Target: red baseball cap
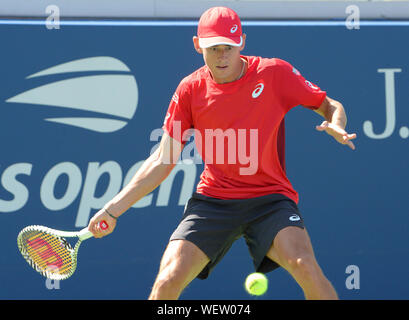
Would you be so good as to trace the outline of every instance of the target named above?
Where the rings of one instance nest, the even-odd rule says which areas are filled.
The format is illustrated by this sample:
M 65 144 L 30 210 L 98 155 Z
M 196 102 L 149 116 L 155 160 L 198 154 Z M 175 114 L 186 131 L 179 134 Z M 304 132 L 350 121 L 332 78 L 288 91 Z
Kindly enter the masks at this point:
M 200 18 L 197 31 L 199 40 L 199 46 L 202 48 L 207 48 L 212 46 L 221 45 L 242 46 L 242 30 L 240 18 L 232 9 L 225 7 L 214 7 L 205 11 Z

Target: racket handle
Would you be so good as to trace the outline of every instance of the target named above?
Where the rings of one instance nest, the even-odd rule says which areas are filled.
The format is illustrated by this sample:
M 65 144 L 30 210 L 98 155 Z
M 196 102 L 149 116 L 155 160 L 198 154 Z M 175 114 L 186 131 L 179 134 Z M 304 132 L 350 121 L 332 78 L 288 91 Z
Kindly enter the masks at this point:
M 99 225 L 102 230 L 104 230 L 108 229 L 109 226 L 108 225 L 106 221 L 104 220 L 100 222 Z
M 78 232 L 78 236 L 81 241 L 91 238 L 93 235 L 88 229 L 88 227 L 87 227 Z M 103 230 L 105 230 L 109 227 L 106 221 L 104 220 L 100 222 L 99 223 L 99 227 Z

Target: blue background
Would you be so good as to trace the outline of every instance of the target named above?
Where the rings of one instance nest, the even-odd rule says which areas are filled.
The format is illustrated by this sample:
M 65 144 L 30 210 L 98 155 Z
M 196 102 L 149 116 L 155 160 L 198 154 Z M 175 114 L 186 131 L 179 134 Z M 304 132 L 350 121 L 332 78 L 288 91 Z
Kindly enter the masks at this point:
M 183 206 L 178 204 L 179 190 L 184 176 L 178 174 L 174 182 L 169 205 L 164 207 L 156 206 L 157 190 L 153 192 L 153 204 L 145 208 L 132 209 L 120 219 L 115 233 L 100 240 L 90 239 L 81 246 L 77 271 L 71 278 L 60 283 L 60 289 L 48 290 L 44 278 L 32 270 L 20 255 L 16 243 L 17 233 L 29 224 L 39 224 L 62 230 L 77 230 L 75 223 L 80 197 L 62 211 L 49 211 L 40 200 L 40 185 L 46 173 L 56 164 L 67 161 L 75 163 L 80 169 L 84 179 L 89 162 L 117 161 L 125 174 L 133 164 L 146 158 L 155 142 L 149 141 L 151 130 L 161 127 L 171 97 L 180 80 L 203 64 L 202 57 L 194 51 L 191 39 L 196 30 L 193 25 L 164 26 L 124 25 L 120 26 L 64 25 L 58 30 L 49 30 L 43 25 L 24 25 L 2 24 L 0 28 L 0 142 L 0 177 L 5 169 L 15 163 L 27 162 L 33 164 L 31 174 L 17 177 L 29 190 L 29 199 L 21 210 L 4 214 L 0 208 L 0 299 L 144 299 L 148 296 L 159 266 L 161 255 L 182 214 Z M 397 133 L 402 126 L 409 126 L 409 71 L 408 48 L 409 26 L 363 26 L 358 30 L 349 30 L 343 25 L 311 26 L 289 26 L 273 24 L 261 26 L 243 26 L 248 42 L 242 54 L 281 58 L 291 63 L 309 80 L 328 92 L 329 96 L 342 102 L 348 114 L 347 130 L 358 134 L 355 152 L 337 143 L 329 136 L 314 129 L 323 120 L 315 113 L 300 107 L 290 110 L 286 122 L 286 159 L 288 176 L 300 195 L 300 206 L 320 265 L 343 299 L 407 299 L 409 295 L 409 265 L 408 142 Z M 6 103 L 7 98 L 44 83 L 44 79 L 25 79 L 28 75 L 65 62 L 96 56 L 107 56 L 119 59 L 129 67 L 138 84 L 139 100 L 135 115 L 126 127 L 113 133 L 105 134 L 43 121 L 45 117 L 57 115 L 59 110 Z M 240 238 L 207 280 L 194 280 L 182 295 L 181 299 L 253 299 L 243 289 L 244 278 L 254 270 L 244 241 Z M 363 121 L 372 120 L 376 134 L 385 129 L 385 75 L 376 71 L 380 68 L 399 68 L 403 71 L 395 74 L 396 126 L 394 133 L 386 139 L 371 139 L 363 131 Z M 302 291 L 295 282 L 283 269 L 268 274 L 270 285 L 268 293 L 259 299 L 303 299 Z M 346 267 L 356 264 L 360 271 L 360 289 L 351 290 L 346 287 Z M 11 200 L 13 196 L 0 184 L 0 199 Z M 109 180 L 101 178 L 97 192 L 103 194 Z M 55 192 L 63 193 L 67 182 L 62 178 Z M 199 164 L 196 182 L 201 170 Z

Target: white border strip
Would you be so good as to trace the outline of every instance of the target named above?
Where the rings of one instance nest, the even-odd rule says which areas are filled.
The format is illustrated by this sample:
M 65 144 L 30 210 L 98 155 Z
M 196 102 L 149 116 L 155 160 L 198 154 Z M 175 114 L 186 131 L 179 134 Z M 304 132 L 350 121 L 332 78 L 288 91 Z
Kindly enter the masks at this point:
M 59 25 L 64 26 L 148 26 L 152 27 L 156 26 L 161 27 L 178 26 L 182 27 L 191 26 L 197 26 L 197 21 L 136 21 L 128 20 L 124 21 L 112 20 L 105 20 L 101 21 L 95 20 L 61 20 Z M 289 21 L 263 21 L 242 21 L 242 25 L 245 27 L 262 26 L 345 26 L 345 21 Z M 386 21 L 370 21 L 360 20 L 360 26 L 409 26 L 409 21 Z M 46 20 L 27 20 L 5 19 L 0 19 L 0 25 L 46 25 Z

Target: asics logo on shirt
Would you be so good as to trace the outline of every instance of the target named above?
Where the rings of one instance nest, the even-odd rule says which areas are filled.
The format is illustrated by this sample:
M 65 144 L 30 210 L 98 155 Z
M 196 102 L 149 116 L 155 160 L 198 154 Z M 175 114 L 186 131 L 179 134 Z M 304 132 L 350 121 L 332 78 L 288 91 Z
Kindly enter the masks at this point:
M 254 98 L 258 98 L 262 92 L 264 88 L 264 84 L 262 83 L 258 83 L 252 93 L 252 97 Z
M 231 33 L 235 33 L 237 31 L 238 27 L 239 26 L 235 24 L 234 26 L 233 24 L 233 26 L 230 30 Z

